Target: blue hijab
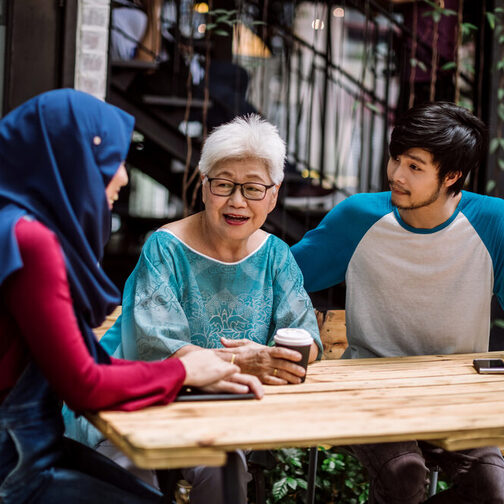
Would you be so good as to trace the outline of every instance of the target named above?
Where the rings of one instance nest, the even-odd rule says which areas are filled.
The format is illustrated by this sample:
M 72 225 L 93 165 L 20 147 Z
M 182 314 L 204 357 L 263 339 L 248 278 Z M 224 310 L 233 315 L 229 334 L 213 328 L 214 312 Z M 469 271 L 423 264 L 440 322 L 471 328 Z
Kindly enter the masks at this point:
M 56 234 L 63 250 L 75 313 L 82 333 L 90 353 L 97 362 L 108 363 L 109 359 L 93 335 L 91 328 L 97 327 L 119 302 L 119 292 L 100 267 L 103 251 L 110 234 L 110 213 L 105 192 L 106 187 L 127 155 L 134 123 L 133 117 L 119 109 L 84 93 L 70 89 L 62 89 L 48 92 L 35 97 L 14 110 L 0 121 L 0 286 L 9 275 L 23 266 L 15 235 L 15 224 L 23 215 L 30 216 L 42 223 Z

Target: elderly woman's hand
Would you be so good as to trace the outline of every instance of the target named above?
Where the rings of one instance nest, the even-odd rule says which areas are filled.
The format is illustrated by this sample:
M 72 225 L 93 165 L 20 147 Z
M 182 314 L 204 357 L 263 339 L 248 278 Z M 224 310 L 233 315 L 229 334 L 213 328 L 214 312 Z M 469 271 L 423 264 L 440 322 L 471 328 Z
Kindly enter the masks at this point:
M 301 360 L 302 356 L 299 352 L 285 348 L 279 347 L 270 347 L 256 343 L 246 339 L 236 340 L 221 338 L 222 343 L 226 349 L 226 354 L 233 353 L 235 357 L 232 362 L 238 365 L 243 372 L 257 376 L 263 384 L 276 385 L 280 385 L 290 383 L 300 383 L 302 378 L 305 374 L 304 368 L 294 363 Z

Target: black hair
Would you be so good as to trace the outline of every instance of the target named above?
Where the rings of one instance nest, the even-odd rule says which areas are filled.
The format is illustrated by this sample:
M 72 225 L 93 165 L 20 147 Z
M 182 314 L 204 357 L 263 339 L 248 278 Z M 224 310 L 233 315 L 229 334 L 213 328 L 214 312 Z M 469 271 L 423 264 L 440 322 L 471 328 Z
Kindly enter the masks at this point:
M 477 170 L 481 164 L 487 148 L 487 130 L 483 122 L 466 109 L 449 102 L 435 102 L 420 105 L 408 110 L 397 122 L 392 132 L 389 148 L 391 157 L 397 157 L 412 148 L 420 148 L 430 152 L 433 157 L 433 162 L 438 164 L 438 176 L 441 183 L 447 175 L 452 173 L 461 172 L 462 176 L 447 190 L 457 195 L 463 187 L 466 178 L 471 169 Z

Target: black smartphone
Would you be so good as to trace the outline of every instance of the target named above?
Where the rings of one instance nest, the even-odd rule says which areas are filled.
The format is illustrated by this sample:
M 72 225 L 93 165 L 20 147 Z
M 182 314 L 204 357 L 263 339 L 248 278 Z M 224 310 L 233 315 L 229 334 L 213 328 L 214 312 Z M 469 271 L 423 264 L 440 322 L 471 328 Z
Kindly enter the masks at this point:
M 174 402 L 199 401 L 231 400 L 237 400 L 254 399 L 255 395 L 252 392 L 235 394 L 233 393 L 210 393 L 202 391 L 197 388 L 187 386 L 183 386 L 178 395 L 175 399 Z
M 473 359 L 473 365 L 478 373 L 504 373 L 504 361 L 501 359 Z

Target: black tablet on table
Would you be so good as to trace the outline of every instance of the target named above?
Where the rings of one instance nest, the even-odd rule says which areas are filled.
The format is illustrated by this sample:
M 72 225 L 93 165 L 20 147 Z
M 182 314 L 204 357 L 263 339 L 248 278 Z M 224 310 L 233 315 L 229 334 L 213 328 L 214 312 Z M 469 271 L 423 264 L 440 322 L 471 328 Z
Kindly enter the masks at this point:
M 194 387 L 183 386 L 175 400 L 175 402 L 198 401 L 232 400 L 237 400 L 254 399 L 255 395 L 251 392 L 238 394 L 232 393 L 209 393 Z

